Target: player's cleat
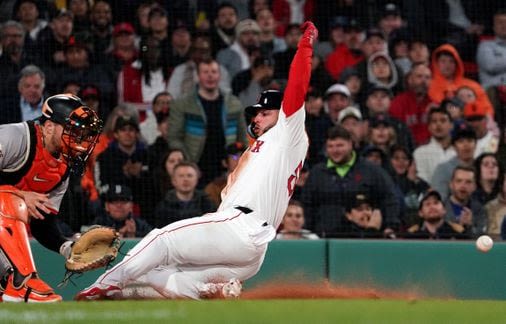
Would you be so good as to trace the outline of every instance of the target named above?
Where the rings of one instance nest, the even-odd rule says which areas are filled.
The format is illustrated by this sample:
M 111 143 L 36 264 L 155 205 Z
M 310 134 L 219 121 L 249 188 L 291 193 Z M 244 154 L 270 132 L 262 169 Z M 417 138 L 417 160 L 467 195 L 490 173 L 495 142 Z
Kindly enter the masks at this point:
M 222 288 L 222 293 L 224 298 L 238 298 L 240 295 L 242 291 L 242 286 L 241 282 L 237 279 L 234 278 L 229 280 L 229 282 L 225 283 Z
M 62 301 L 62 296 L 55 294 L 51 288 L 41 280 L 39 279 L 31 279 L 19 289 L 15 289 L 12 283 L 12 279 L 9 279 L 9 281 L 2 297 L 4 302 L 16 302 L 39 303 L 47 303 L 58 302 Z M 32 280 L 35 280 L 32 287 L 31 282 Z M 39 292 L 38 288 L 43 289 Z
M 113 299 L 118 298 L 122 296 L 122 292 L 120 288 L 112 285 L 94 284 L 86 289 L 81 291 L 73 298 L 77 301 L 89 301 L 96 300 Z

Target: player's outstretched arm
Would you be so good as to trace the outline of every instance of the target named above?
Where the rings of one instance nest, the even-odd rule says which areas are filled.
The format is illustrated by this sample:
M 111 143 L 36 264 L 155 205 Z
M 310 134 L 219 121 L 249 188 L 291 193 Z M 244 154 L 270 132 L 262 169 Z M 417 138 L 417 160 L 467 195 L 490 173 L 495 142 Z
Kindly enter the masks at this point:
M 303 105 L 308 88 L 311 75 L 311 69 L 313 49 L 313 44 L 316 40 L 318 36 L 318 31 L 312 22 L 308 21 L 301 25 L 301 29 L 303 35 L 298 44 L 298 49 L 294 58 L 292 61 L 290 68 L 288 81 L 283 100 L 283 110 L 286 116 L 288 117 L 294 113 L 303 106 Z

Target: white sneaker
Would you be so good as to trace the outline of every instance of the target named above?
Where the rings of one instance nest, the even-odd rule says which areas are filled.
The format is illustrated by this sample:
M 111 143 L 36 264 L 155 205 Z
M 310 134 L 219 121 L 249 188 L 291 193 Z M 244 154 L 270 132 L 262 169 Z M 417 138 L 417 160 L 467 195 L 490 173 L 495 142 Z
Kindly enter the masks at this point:
M 234 278 L 229 280 L 229 282 L 224 284 L 222 288 L 222 293 L 224 298 L 238 298 L 240 295 L 242 291 L 242 286 L 241 282 L 237 279 Z

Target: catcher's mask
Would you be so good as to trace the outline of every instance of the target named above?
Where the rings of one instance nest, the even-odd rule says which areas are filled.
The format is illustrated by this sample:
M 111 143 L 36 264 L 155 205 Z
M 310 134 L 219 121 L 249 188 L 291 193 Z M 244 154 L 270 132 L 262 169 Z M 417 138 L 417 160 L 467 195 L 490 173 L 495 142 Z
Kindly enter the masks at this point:
M 247 129 L 248 135 L 254 138 L 258 137 L 254 132 L 255 123 L 253 121 L 259 110 L 263 109 L 270 110 L 281 110 L 282 94 L 279 90 L 266 90 L 261 93 L 259 98 L 256 104 L 246 107 L 244 111 L 247 125 Z
M 103 123 L 96 113 L 88 107 L 76 96 L 70 94 L 54 95 L 47 99 L 43 105 L 41 121 L 50 120 L 63 126 L 62 141 L 62 154 L 71 172 L 80 175 L 83 173 L 85 164 L 95 146 L 101 131 Z

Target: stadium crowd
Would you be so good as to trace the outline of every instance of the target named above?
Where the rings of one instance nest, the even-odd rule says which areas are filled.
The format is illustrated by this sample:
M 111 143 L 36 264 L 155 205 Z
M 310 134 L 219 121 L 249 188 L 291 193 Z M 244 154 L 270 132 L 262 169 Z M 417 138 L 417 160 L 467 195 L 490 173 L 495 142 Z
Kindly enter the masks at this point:
M 502 1 L 451 0 L 401 1 L 231 0 L 227 1 L 5 0 L 0 3 L 0 124 L 13 123 L 39 118 L 44 100 L 57 93 L 75 93 L 105 120 L 104 130 L 82 177 L 73 175 L 59 215 L 59 226 L 70 237 L 93 223 L 116 227 L 123 237 L 142 237 L 153 228 L 213 211 L 221 202 L 220 192 L 248 144 L 244 107 L 255 103 L 260 92 L 267 89 L 283 90 L 300 36 L 299 25 L 306 20 L 314 21 L 321 33 L 313 59 L 311 86 L 306 99 L 306 130 L 310 139 L 309 152 L 278 235 L 278 239 L 306 239 L 343 237 L 362 238 L 473 239 L 485 233 L 496 239 L 506 239 L 506 181 L 504 164 L 506 133 L 506 10 Z

